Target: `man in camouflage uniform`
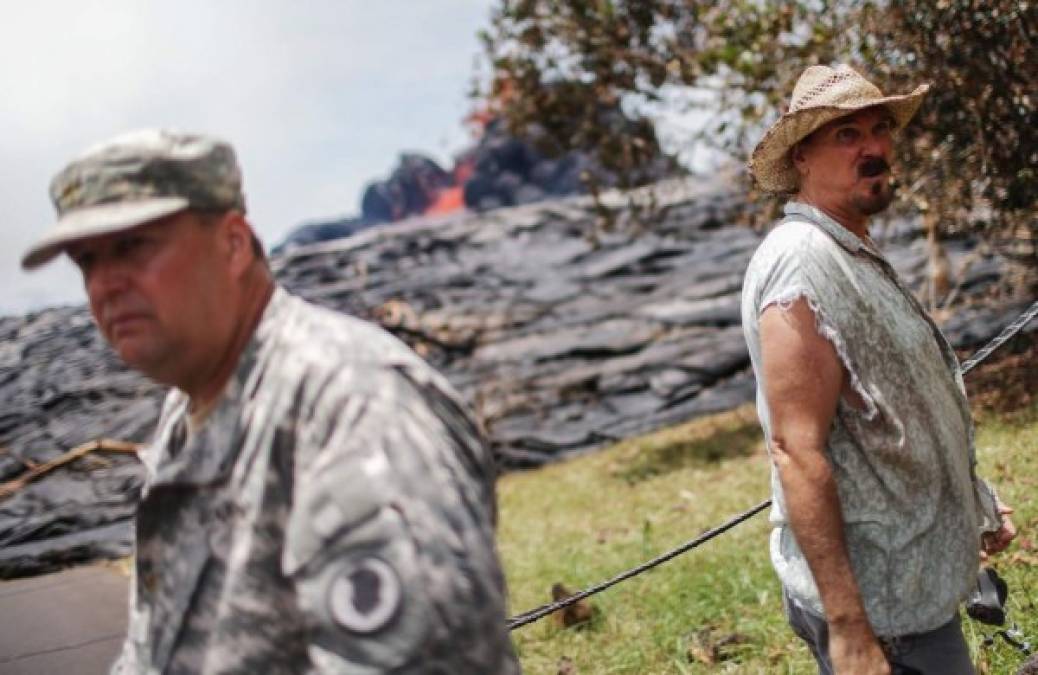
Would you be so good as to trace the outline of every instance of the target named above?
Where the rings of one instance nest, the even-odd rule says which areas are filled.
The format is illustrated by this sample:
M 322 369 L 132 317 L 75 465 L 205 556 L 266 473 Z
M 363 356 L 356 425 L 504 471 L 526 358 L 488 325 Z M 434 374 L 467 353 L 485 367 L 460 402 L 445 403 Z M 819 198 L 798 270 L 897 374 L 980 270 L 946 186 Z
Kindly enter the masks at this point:
M 518 673 L 519 669 L 505 627 L 505 587 L 494 544 L 494 467 L 475 425 L 446 381 L 399 341 L 373 325 L 307 304 L 276 285 L 245 213 L 239 168 L 229 144 L 202 136 L 150 131 L 120 137 L 86 152 L 56 176 L 50 190 L 60 218 L 56 227 L 25 254 L 22 265 L 29 270 L 66 251 L 82 272 L 91 310 L 103 335 L 128 365 L 175 389 L 167 396 L 153 443 L 141 454 L 149 475 L 137 517 L 137 556 L 128 636 L 113 673 Z

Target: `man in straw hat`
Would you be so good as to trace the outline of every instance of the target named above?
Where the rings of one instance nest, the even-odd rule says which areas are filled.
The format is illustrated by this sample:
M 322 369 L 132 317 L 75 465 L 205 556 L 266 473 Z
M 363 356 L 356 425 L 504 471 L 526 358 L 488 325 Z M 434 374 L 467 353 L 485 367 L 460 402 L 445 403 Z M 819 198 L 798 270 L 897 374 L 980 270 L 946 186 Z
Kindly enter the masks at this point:
M 231 146 L 206 136 L 147 130 L 116 138 L 75 159 L 56 176 L 50 188 L 59 223 L 24 255 L 23 267 L 36 268 L 64 251 L 81 270 L 92 313 L 104 337 L 129 366 L 170 387 L 153 442 L 141 455 L 148 476 L 136 523 L 137 546 L 128 635 L 115 673 L 418 673 L 513 673 L 519 670 L 505 627 L 504 583 L 494 545 L 494 465 L 471 418 L 447 382 L 395 338 L 372 325 L 310 305 L 278 287 L 246 216 L 239 169 Z
M 981 547 L 988 554 L 1005 548 L 1016 532 L 991 489 L 974 474 L 973 429 L 957 360 L 947 341 L 868 236 L 868 220 L 892 201 L 891 163 L 894 135 L 912 118 L 928 88 L 926 84 L 905 95 L 887 96 L 850 67 L 810 66 L 796 84 L 789 109 L 763 136 L 748 165 L 758 185 L 766 191 L 792 194 L 782 221 L 764 240 L 747 268 L 742 299 L 743 326 L 758 384 L 758 409 L 773 464 L 772 561 L 783 586 L 785 610 L 795 632 L 807 642 L 823 673 L 888 673 L 892 664 L 929 673 L 973 673 L 958 619 L 958 606 L 975 583 Z

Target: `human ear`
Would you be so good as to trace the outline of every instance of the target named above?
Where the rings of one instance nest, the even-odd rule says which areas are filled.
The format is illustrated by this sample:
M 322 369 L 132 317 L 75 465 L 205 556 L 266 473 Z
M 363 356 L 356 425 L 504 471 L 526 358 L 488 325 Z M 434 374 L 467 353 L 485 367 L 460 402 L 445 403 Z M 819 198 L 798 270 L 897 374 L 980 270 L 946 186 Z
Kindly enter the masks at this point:
M 229 264 L 235 276 L 240 276 L 253 262 L 254 255 L 252 247 L 252 229 L 241 213 L 237 211 L 230 211 L 225 216 L 224 223 L 225 233 L 224 237 Z
M 792 161 L 798 173 L 803 176 L 808 174 L 808 168 L 802 142 L 797 142 L 790 151 Z

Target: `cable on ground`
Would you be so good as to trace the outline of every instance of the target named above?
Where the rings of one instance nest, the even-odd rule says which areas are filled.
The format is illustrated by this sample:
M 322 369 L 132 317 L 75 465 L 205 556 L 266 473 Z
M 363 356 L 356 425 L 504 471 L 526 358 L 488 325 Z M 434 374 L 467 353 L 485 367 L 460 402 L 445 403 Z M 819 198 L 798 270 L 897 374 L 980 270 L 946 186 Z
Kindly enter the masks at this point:
M 510 618 L 507 622 L 508 631 L 512 631 L 534 622 L 547 615 L 557 611 L 651 569 L 697 547 L 742 523 L 769 507 L 772 502 L 768 499 L 733 517 L 724 523 L 667 552 L 619 574 L 610 579 L 587 588 L 564 599 L 537 607 Z M 992 353 L 1015 336 L 1038 315 L 1038 299 L 1032 305 L 988 343 L 960 366 L 963 376 L 984 360 Z

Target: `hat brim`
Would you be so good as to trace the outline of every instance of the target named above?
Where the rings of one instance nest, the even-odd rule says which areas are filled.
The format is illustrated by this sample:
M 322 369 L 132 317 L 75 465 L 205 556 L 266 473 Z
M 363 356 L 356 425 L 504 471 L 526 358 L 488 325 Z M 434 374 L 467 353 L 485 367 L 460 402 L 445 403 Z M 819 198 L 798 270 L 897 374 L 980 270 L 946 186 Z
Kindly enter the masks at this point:
M 71 243 L 89 238 L 123 231 L 162 217 L 168 216 L 188 208 L 190 202 L 184 197 L 161 197 L 134 202 L 118 202 L 74 210 L 62 216 L 53 229 L 28 249 L 21 259 L 22 269 L 29 270 L 42 266 L 60 254 Z
M 915 114 L 930 86 L 924 83 L 908 94 L 869 99 L 849 104 L 811 107 L 784 114 L 767 131 L 752 153 L 748 167 L 758 186 L 767 192 L 780 193 L 794 192 L 797 188 L 799 177 L 789 153 L 793 146 L 819 128 L 832 121 L 857 111 L 882 105 L 889 109 L 894 118 L 897 129 L 903 128 Z

